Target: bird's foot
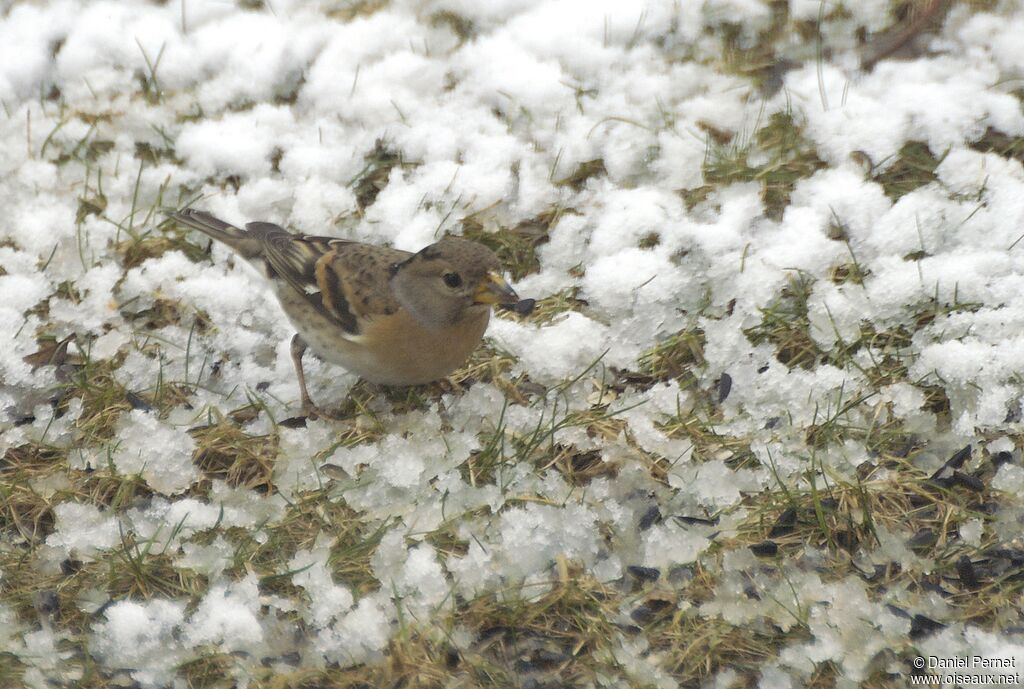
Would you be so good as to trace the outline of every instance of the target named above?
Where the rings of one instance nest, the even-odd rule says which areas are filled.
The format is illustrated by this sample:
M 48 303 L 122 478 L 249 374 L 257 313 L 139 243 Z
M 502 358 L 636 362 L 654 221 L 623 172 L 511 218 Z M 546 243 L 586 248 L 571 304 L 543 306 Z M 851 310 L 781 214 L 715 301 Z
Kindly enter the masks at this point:
M 311 399 L 307 398 L 302 401 L 302 414 L 311 420 L 321 419 L 333 421 L 340 421 L 346 418 L 343 414 L 318 407 Z

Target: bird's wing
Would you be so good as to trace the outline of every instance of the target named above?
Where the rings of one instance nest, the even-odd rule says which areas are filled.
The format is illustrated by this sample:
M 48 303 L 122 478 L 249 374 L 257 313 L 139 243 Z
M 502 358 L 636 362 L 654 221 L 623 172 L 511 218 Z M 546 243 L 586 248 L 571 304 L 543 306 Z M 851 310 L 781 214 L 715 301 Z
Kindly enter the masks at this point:
M 358 336 L 359 328 L 356 315 L 350 307 L 344 292 L 343 281 L 333 267 L 337 251 L 346 247 L 362 245 L 346 240 L 328 237 L 294 234 L 275 224 L 260 222 L 246 224 L 249 235 L 260 242 L 268 277 L 285 282 L 298 293 L 320 313 L 339 326 L 347 335 Z

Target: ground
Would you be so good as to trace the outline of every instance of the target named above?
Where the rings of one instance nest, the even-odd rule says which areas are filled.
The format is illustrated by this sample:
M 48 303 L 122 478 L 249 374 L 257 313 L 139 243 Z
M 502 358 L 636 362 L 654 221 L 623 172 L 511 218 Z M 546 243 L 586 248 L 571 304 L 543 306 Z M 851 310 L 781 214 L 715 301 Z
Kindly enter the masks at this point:
M 0 687 L 660 687 L 905 687 L 918 680 L 993 685 L 1024 671 L 1024 464 L 1024 306 L 1024 7 L 1014 0 L 503 0 L 43 1 L 0 4 L 0 203 Z M 303 418 L 289 352 L 290 326 L 258 273 L 224 247 L 165 219 L 167 208 L 200 207 L 232 222 L 273 221 L 292 230 L 417 249 L 448 233 L 492 246 L 521 296 L 538 299 L 533 313 L 498 312 L 479 351 L 448 381 L 411 389 L 379 389 L 307 356 L 311 393 L 338 418 Z

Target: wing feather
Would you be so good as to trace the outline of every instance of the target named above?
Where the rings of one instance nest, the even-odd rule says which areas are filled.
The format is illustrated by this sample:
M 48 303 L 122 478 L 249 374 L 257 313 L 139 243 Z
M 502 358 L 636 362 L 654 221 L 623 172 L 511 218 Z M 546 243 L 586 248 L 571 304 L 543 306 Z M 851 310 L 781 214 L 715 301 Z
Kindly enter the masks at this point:
M 327 237 L 294 234 L 275 224 L 260 222 L 246 224 L 246 229 L 252 237 L 260 241 L 262 248 L 261 254 L 266 263 L 271 278 L 278 278 L 288 284 L 320 313 L 341 327 L 346 334 L 359 335 L 358 323 L 345 298 L 341 281 L 331 267 L 336 248 L 352 243 L 345 240 Z

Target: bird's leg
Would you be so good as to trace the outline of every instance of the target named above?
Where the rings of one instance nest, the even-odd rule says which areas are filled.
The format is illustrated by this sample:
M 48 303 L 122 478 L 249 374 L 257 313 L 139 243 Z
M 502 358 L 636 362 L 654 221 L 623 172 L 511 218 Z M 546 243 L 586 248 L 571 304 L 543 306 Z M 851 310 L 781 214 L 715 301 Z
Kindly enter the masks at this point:
M 292 338 L 290 347 L 291 355 L 296 372 L 298 381 L 300 388 L 303 412 L 311 416 L 316 416 L 321 414 L 321 413 L 309 395 L 306 383 L 302 362 L 302 357 L 307 348 L 307 343 L 296 333 Z

